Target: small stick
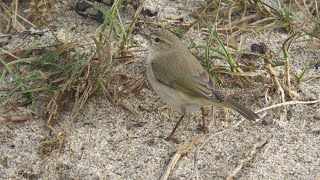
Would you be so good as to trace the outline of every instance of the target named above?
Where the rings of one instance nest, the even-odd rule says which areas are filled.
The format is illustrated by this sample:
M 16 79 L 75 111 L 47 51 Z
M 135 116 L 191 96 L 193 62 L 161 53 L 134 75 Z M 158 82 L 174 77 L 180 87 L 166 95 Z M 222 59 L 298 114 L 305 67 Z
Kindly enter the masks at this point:
M 291 101 L 280 103 L 264 108 L 261 109 L 257 111 L 254 111 L 257 113 L 265 111 L 271 109 L 287 105 L 303 104 L 312 104 L 319 103 L 320 101 L 320 99 L 312 101 Z
M 240 120 L 237 124 L 232 127 L 228 129 L 223 130 L 212 134 L 197 148 L 194 154 L 194 160 L 193 158 L 194 166 L 194 172 L 197 180 L 200 180 L 199 175 L 197 167 L 197 156 L 200 150 L 208 141 L 217 136 L 221 134 L 225 133 L 238 127 L 245 119 Z
M 141 120 L 143 120 L 143 117 L 137 112 L 131 108 L 121 101 L 120 101 L 116 103 L 117 105 L 123 108 L 131 113 L 136 117 Z
M 3 122 L 8 121 L 16 122 L 25 121 L 29 120 L 31 118 L 28 116 L 18 115 L 15 115 L 11 116 L 0 116 L 0 122 L 3 121 Z
M 170 174 L 174 168 L 178 161 L 182 155 L 187 153 L 193 146 L 193 145 L 199 141 L 199 140 L 200 139 L 196 140 L 193 139 L 192 141 L 185 144 L 178 148 L 178 150 L 175 154 L 171 159 L 168 165 L 167 165 L 165 173 L 161 176 L 160 180 L 167 180 Z
M 267 71 L 271 77 L 276 86 L 277 90 L 280 92 L 281 96 L 281 101 L 284 102 L 285 102 L 285 94 L 280 82 L 278 78 L 277 77 L 276 73 L 272 67 L 269 59 L 265 58 L 264 61 L 265 61 L 265 65 L 264 66 Z
M 252 160 L 254 155 L 256 154 L 258 149 L 259 149 L 266 144 L 269 139 L 269 137 L 263 137 L 258 143 L 254 144 L 251 150 L 252 151 L 247 152 L 246 156 L 242 159 L 240 161 L 237 167 L 230 173 L 226 179 L 227 180 L 233 180 L 240 171 L 242 168 L 244 166 L 250 161 Z

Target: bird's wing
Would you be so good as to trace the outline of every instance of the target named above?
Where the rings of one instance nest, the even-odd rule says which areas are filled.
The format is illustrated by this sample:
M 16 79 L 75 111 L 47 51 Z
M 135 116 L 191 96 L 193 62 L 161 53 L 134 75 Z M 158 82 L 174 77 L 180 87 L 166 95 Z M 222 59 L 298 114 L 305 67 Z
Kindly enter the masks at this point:
M 179 52 L 179 56 L 177 55 L 162 56 L 162 59 L 154 59 L 151 63 L 151 67 L 154 75 L 157 80 L 162 83 L 166 85 L 176 89 L 182 92 L 190 95 L 195 97 L 211 99 L 212 101 L 219 102 L 219 104 L 233 109 L 240 113 L 246 118 L 250 120 L 254 120 L 259 119 L 258 115 L 252 111 L 236 101 L 229 98 L 223 96 L 221 92 L 216 89 L 213 81 L 209 74 L 208 74 L 197 60 L 189 53 L 184 53 L 187 55 L 181 55 Z
M 173 81 L 172 82 L 172 87 L 186 93 L 193 95 L 193 96 L 206 98 L 217 101 L 224 101 L 224 96 L 218 90 L 214 88 L 213 80 L 212 79 L 206 71 L 205 71 L 200 74 L 195 76 L 191 76 L 183 78 L 179 78 Z
M 176 89 L 184 93 L 186 93 L 196 97 L 200 97 L 207 98 L 218 101 L 224 101 L 224 96 L 217 90 L 215 88 L 214 82 L 210 76 L 196 59 L 189 53 L 187 56 L 179 54 L 179 56 L 176 54 L 171 54 L 167 56 L 164 56 L 160 59 L 156 59 L 151 62 L 152 71 L 156 79 L 162 83 L 166 85 Z

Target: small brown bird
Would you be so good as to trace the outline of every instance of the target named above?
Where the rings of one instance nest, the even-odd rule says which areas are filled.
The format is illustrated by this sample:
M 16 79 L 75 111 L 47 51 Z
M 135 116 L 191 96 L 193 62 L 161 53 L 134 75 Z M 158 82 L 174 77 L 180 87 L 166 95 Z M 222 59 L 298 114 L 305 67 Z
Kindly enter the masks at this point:
M 167 139 L 171 139 L 179 124 L 187 112 L 191 112 L 199 110 L 202 106 L 209 106 L 213 105 L 223 107 L 227 107 L 235 110 L 249 120 L 255 120 L 259 119 L 259 116 L 238 102 L 223 95 L 220 91 L 215 88 L 215 85 L 211 77 L 194 56 L 189 51 L 185 45 L 181 42 L 179 38 L 169 31 L 161 30 L 148 35 L 142 34 L 148 41 L 148 52 L 147 79 L 157 94 L 173 109 L 180 112 L 181 116 L 175 126 L 173 130 Z

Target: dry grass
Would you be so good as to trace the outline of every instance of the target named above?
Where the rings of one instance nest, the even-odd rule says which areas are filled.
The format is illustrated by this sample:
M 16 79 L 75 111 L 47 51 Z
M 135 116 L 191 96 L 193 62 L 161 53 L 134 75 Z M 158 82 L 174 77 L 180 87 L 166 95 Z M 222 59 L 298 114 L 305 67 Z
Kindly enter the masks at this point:
M 25 1 L 28 5 L 21 6 L 21 1 L 15 0 L 9 3 L 0 1 L 0 38 L 15 31 L 26 31 L 31 28 L 45 28 L 55 39 L 55 43 L 48 45 L 42 45 L 43 39 L 35 40 L 29 47 L 16 50 L 0 50 L 0 79 L 1 91 L 5 92 L 0 104 L 5 107 L 7 113 L 16 109 L 20 106 L 30 106 L 30 114 L 20 117 L 39 116 L 38 112 L 45 110 L 43 114 L 47 121 L 47 126 L 51 134 L 41 142 L 40 154 L 46 154 L 60 150 L 67 135 L 70 124 L 74 120 L 90 97 L 97 94 L 102 94 L 112 103 L 123 107 L 134 114 L 136 113 L 118 100 L 129 93 L 138 93 L 144 86 L 144 77 L 140 78 L 127 89 L 119 90 L 129 79 L 124 72 L 115 72 L 115 68 L 132 57 L 129 46 L 134 30 L 137 26 L 154 25 L 169 28 L 181 34 L 185 33 L 192 28 L 197 28 L 201 34 L 207 36 L 206 44 L 191 46 L 201 52 L 197 56 L 211 75 L 222 85 L 231 84 L 236 84 L 241 87 L 253 88 L 252 84 L 259 83 L 266 85 L 269 93 L 276 89 L 281 103 L 295 99 L 307 70 L 307 66 L 299 73 L 292 72 L 290 60 L 290 47 L 301 39 L 310 43 L 312 48 L 319 48 L 320 21 L 319 6 L 317 0 L 303 1 L 296 0 L 282 1 L 278 0 L 275 4 L 267 4 L 260 0 L 224 0 L 218 1 L 210 0 L 201 8 L 194 12 L 178 17 L 174 17 L 166 22 L 156 22 L 144 19 L 140 14 L 144 5 L 142 0 L 129 24 L 125 22 L 121 16 L 119 9 L 123 4 L 124 0 L 115 0 L 111 8 L 107 10 L 95 3 L 87 2 L 104 15 L 104 21 L 95 37 L 83 37 L 93 41 L 81 41 L 77 39 L 73 39 L 71 29 L 64 28 L 64 40 L 60 39 L 51 26 L 58 22 L 47 22 L 46 17 L 50 16 L 50 7 L 54 1 L 35 0 L 31 1 Z M 242 34 L 248 32 L 274 31 L 285 31 L 288 35 L 288 39 L 283 43 L 283 51 L 284 59 L 280 62 L 274 60 L 272 55 L 264 53 L 243 51 Z M 54 126 L 61 120 L 59 115 L 66 110 L 70 114 L 69 118 L 62 122 L 62 126 Z M 253 57 L 261 60 L 265 63 L 246 63 L 245 57 Z M 188 24 L 178 21 L 185 16 L 192 16 L 194 21 Z M 217 66 L 213 61 L 218 58 L 225 60 L 227 65 Z M 280 76 L 274 69 L 275 66 L 281 66 L 284 75 Z M 37 104 L 45 103 L 45 109 L 37 110 Z M 84 53 L 84 49 L 91 49 L 89 54 Z M 226 81 L 225 76 L 233 80 Z M 37 33 L 45 34 L 44 30 Z M 113 42 L 109 37 L 113 37 Z
M 57 34 L 51 28 L 51 24 L 54 25 L 54 22 L 46 22 L 45 18 L 51 14 L 42 15 L 53 1 L 31 1 L 24 11 L 28 17 L 34 17 L 31 22 L 18 14 L 19 1 L 14 1 L 8 6 L 0 1 L 1 7 L 5 10 L 1 15 L 4 19 L 5 29 L 1 29 L 6 33 L 13 31 L 23 31 L 31 27 L 36 27 L 35 23 L 40 24 L 51 33 L 56 41 L 50 45 L 42 45 L 43 39 L 35 40 L 29 47 L 15 51 L 17 50 L 2 51 L 0 55 L 0 61 L 3 66 L 1 69 L 1 84 L 5 86 L 5 96 L 1 99 L 1 103 L 6 109 L 6 113 L 15 109 L 20 106 L 30 105 L 31 111 L 27 116 L 42 116 L 47 119 L 47 126 L 51 135 L 41 142 L 40 153 L 46 153 L 55 150 L 60 149 L 69 130 L 70 124 L 74 120 L 91 96 L 102 93 L 109 101 L 120 106 L 125 106 L 117 103 L 117 99 L 125 94 L 120 92 L 119 88 L 127 78 L 120 72 L 115 72 L 114 69 L 122 63 L 119 59 L 127 56 L 128 52 L 127 45 L 130 38 L 142 6 L 139 7 L 130 25 L 126 27 L 122 24 L 118 9 L 124 1 L 115 1 L 112 6 L 108 11 L 95 4 L 91 4 L 103 13 L 106 18 L 100 28 L 96 36 L 82 38 L 84 39 L 91 39 L 91 41 L 85 41 L 73 38 L 75 32 L 71 32 L 69 28 L 64 28 L 64 40 L 59 39 Z M 64 120 L 60 126 L 56 126 L 57 122 L 61 121 L 60 116 L 61 112 L 68 112 L 69 118 Z M 119 38 L 119 42 L 111 42 L 109 36 Z M 42 109 L 37 109 L 39 104 L 44 105 Z M 84 53 L 86 49 L 90 49 L 89 54 Z M 22 21 L 27 23 L 27 25 L 22 25 Z M 111 43 L 113 43 L 113 49 L 111 49 Z M 133 86 L 133 91 L 137 89 Z M 119 33 L 114 34 L 115 31 Z

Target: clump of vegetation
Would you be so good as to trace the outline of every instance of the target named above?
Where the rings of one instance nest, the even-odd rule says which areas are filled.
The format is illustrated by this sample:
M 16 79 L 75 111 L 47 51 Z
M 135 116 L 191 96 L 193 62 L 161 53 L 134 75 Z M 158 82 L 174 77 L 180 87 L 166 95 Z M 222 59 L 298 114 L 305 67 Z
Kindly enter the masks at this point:
M 59 38 L 57 34 L 52 28 L 50 24 L 55 22 L 45 22 L 45 16 L 51 16 L 42 14 L 53 2 L 35 0 L 29 3 L 25 12 L 31 17 L 35 17 L 35 13 L 38 18 L 32 18 L 35 23 L 29 21 L 18 14 L 19 1 L 14 1 L 8 6 L 1 2 L 2 8 L 7 12 L 15 12 L 5 14 L 5 32 L 8 33 L 15 30 L 22 31 L 31 27 L 38 29 L 34 34 L 43 36 L 33 41 L 30 46 L 18 50 L 12 49 L 1 52 L 0 57 L 0 83 L 3 91 L 5 92 L 1 98 L 1 106 L 5 107 L 7 112 L 14 110 L 20 106 L 24 106 L 31 105 L 31 111 L 27 116 L 35 115 L 44 117 L 47 121 L 47 126 L 52 134 L 42 142 L 41 153 L 48 152 L 55 149 L 60 148 L 67 133 L 70 124 L 84 106 L 90 96 L 97 94 L 103 94 L 110 102 L 115 103 L 118 96 L 118 86 L 123 82 L 118 80 L 123 78 L 120 73 L 115 72 L 116 67 L 122 63 L 118 60 L 123 56 L 126 56 L 128 52 L 128 42 L 130 38 L 142 6 L 138 8 L 129 26 L 123 23 L 118 10 L 124 1 L 118 0 L 114 1 L 110 9 L 106 10 L 94 3 L 88 2 L 103 14 L 105 18 L 98 32 L 94 36 L 88 37 L 75 38 L 74 34 L 77 29 L 71 31 L 69 27 L 65 24 L 63 34 L 64 39 Z M 53 127 L 60 118 L 60 113 L 64 111 L 70 112 L 69 118 L 64 121 L 58 129 Z M 50 37 L 54 37 L 54 41 L 48 45 L 43 41 L 51 41 Z M 15 29 L 20 26 L 24 28 L 21 29 Z M 117 39 L 114 42 L 110 39 Z M 27 21 L 27 25 L 22 24 Z M 32 35 L 33 31 L 28 33 Z
M 291 77 L 295 78 L 297 87 L 299 87 L 304 75 L 307 70 L 307 65 L 299 74 L 292 72 L 291 67 L 289 53 L 290 47 L 301 38 L 309 38 L 310 42 L 319 42 L 319 34 L 317 30 L 319 26 L 319 10 L 317 1 L 309 1 L 303 2 L 290 0 L 285 2 L 283 1 L 275 1 L 267 3 L 264 1 L 257 0 L 253 1 L 249 0 L 231 1 L 226 0 L 222 1 L 209 0 L 203 8 L 201 8 L 196 12 L 189 14 L 197 19 L 194 22 L 187 25 L 187 29 L 196 25 L 202 34 L 207 35 L 207 45 L 194 46 L 194 48 L 201 49 L 204 51 L 203 55 L 199 58 L 210 73 L 220 82 L 222 82 L 221 74 L 226 74 L 230 76 L 234 79 L 233 83 L 235 83 L 242 87 L 250 85 L 249 77 L 254 77 L 263 83 L 267 83 L 268 70 L 265 75 L 260 73 L 264 68 L 264 63 L 267 58 L 272 67 L 279 66 L 283 66 L 284 77 L 278 77 L 279 82 L 283 88 L 282 100 L 284 101 L 285 97 L 290 99 L 296 97 L 297 93 L 293 91 L 291 83 Z M 263 31 L 285 31 L 288 35 L 288 39 L 283 42 L 283 60 L 274 60 L 271 52 L 267 51 L 263 53 L 251 52 L 242 50 L 243 44 L 242 34 L 250 32 L 257 33 Z M 217 59 L 225 59 L 227 66 L 217 65 L 213 62 Z M 256 60 L 249 63 L 245 61 L 245 57 L 255 58 Z M 274 81 L 272 87 L 279 89 Z M 300 89 L 295 87 L 296 92 Z

